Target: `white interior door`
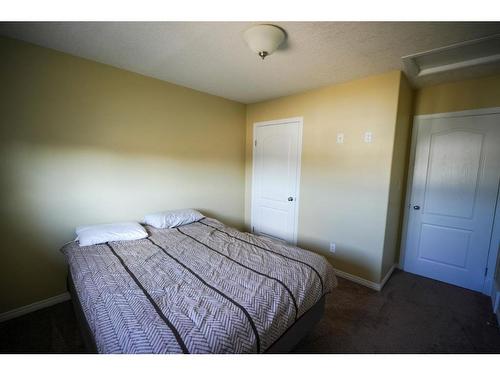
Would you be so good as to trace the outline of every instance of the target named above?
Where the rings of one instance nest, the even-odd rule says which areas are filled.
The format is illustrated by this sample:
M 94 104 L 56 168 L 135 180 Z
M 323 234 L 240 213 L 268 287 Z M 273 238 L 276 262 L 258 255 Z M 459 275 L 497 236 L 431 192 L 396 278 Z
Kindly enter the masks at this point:
M 428 118 L 416 119 L 415 126 L 417 137 L 407 230 L 404 268 L 407 271 L 467 288 L 480 291 L 483 286 L 495 211 L 500 173 L 500 114 L 490 114 L 489 115 L 454 117 Z
M 254 233 L 275 237 L 291 243 L 296 243 L 297 236 L 299 183 L 300 173 L 302 119 L 286 120 L 262 123 L 255 123 L 254 129 L 253 177 L 252 198 L 252 229 Z

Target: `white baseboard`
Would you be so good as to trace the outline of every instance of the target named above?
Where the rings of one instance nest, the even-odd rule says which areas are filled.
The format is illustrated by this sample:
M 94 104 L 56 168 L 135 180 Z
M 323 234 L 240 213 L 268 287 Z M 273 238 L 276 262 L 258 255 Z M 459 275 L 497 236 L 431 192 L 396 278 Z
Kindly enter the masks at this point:
M 382 280 L 381 279 L 380 286 L 380 290 L 382 290 L 382 289 L 391 276 L 395 269 L 399 267 L 398 266 L 397 264 L 393 264 Z
M 69 292 L 66 292 L 61 294 L 24 306 L 5 312 L 0 314 L 0 323 L 32 312 L 54 305 L 71 299 Z
M 373 282 L 357 276 L 348 273 L 334 268 L 335 274 L 341 277 L 356 283 L 377 291 L 381 291 L 383 287 L 388 280 L 392 274 L 396 267 L 395 263 L 390 269 L 381 281 L 380 283 Z
M 70 293 L 66 292 L 61 294 L 18 308 L 0 314 L 0 323 L 8 320 L 13 319 L 32 312 L 54 305 L 71 299 Z M 334 269 L 336 275 L 377 291 L 380 291 L 388 280 L 397 266 L 393 265 L 381 281 L 379 284 L 362 278 L 337 269 Z M 497 303 L 500 301 L 500 290 L 498 294 L 499 295 Z

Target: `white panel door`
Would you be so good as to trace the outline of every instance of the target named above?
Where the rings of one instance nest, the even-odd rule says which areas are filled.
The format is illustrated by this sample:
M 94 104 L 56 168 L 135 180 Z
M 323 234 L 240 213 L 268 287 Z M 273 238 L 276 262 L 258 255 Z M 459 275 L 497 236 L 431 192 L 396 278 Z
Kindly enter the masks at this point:
M 481 291 L 483 286 L 498 190 L 500 171 L 500 114 L 488 115 L 418 119 L 416 123 L 417 139 L 415 154 L 415 163 L 410 201 L 404 270 L 474 290 Z
M 300 167 L 300 154 L 302 126 L 301 121 L 290 121 L 288 122 L 274 122 L 255 124 L 254 133 L 254 170 L 252 196 L 252 229 L 254 233 L 275 237 L 295 244 L 297 233 L 298 195 Z

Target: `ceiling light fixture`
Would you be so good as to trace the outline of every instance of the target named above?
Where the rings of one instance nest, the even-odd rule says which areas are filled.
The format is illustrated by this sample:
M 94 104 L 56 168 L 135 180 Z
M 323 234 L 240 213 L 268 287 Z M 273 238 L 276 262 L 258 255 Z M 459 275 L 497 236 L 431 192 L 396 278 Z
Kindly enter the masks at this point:
M 251 27 L 244 32 L 244 38 L 250 49 L 259 55 L 262 59 L 271 54 L 284 42 L 286 35 L 282 29 L 274 25 L 262 24 Z

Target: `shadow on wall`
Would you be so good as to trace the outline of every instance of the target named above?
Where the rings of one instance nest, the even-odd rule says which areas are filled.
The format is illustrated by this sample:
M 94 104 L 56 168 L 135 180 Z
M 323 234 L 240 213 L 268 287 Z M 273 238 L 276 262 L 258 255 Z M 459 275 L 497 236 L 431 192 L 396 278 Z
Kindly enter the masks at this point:
M 48 298 L 65 291 L 65 270 L 62 257 L 58 250 L 63 243 L 73 239 L 74 227 L 83 224 L 140 219 L 146 213 L 175 208 L 190 207 L 217 213 L 216 217 L 231 224 L 242 223 L 244 215 L 244 183 L 245 105 L 105 65 L 12 39 L 0 37 L 0 79 L 2 86 L 0 93 L 0 231 L 3 241 L 0 268 L 0 312 Z
M 500 74 L 496 73 L 493 75 L 489 75 L 482 77 L 462 80 L 424 87 L 418 90 L 415 99 L 415 114 L 417 115 L 459 111 L 500 106 Z
M 2 244 L 2 270 L 0 278 L 0 312 L 65 292 L 66 268 L 62 254 L 58 251 L 63 244 L 74 239 L 74 228 L 79 225 L 131 220 L 139 220 L 147 213 L 170 209 L 192 207 L 233 226 L 241 228 L 243 215 L 243 173 L 241 160 L 220 155 L 159 155 L 120 153 L 87 147 L 68 147 L 11 142 L 2 146 L 0 150 L 0 212 Z

